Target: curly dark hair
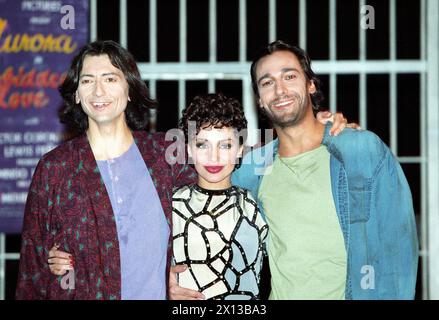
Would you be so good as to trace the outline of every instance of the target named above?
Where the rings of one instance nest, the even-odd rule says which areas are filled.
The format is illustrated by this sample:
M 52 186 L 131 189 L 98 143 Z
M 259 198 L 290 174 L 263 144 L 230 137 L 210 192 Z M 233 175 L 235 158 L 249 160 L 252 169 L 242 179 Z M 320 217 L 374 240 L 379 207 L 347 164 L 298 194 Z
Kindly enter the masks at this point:
M 125 112 L 125 116 L 127 124 L 131 130 L 143 130 L 147 128 L 148 122 L 149 110 L 156 107 L 156 101 L 150 97 L 148 88 L 145 83 L 141 78 L 135 59 L 130 52 L 115 42 L 110 40 L 92 42 L 85 45 L 73 59 L 70 68 L 64 81 L 58 89 L 64 101 L 64 105 L 59 112 L 59 117 L 62 123 L 65 123 L 69 129 L 79 134 L 85 132 L 88 128 L 88 118 L 80 104 L 76 104 L 75 97 L 79 82 L 79 77 L 83 66 L 83 62 L 86 56 L 92 56 L 107 55 L 114 66 L 122 71 L 129 86 L 129 96 L 131 101 L 128 102 Z
M 257 80 L 256 75 L 256 70 L 258 62 L 264 57 L 272 54 L 278 51 L 288 51 L 292 53 L 297 57 L 304 72 L 308 81 L 313 81 L 316 89 L 315 93 L 311 94 L 312 105 L 315 112 L 319 111 L 321 103 L 324 99 L 323 93 L 321 89 L 321 82 L 314 72 L 311 68 L 311 60 L 307 53 L 302 49 L 300 47 L 291 45 L 281 40 L 276 40 L 268 45 L 267 47 L 262 49 L 256 56 L 251 65 L 251 73 L 252 87 L 255 94 L 258 99 L 259 95 Z
M 245 117 L 242 105 L 234 98 L 228 97 L 221 93 L 214 94 L 206 94 L 196 96 L 183 111 L 182 117 L 179 122 L 179 127 L 184 133 L 186 144 L 194 137 L 189 137 L 189 122 L 195 122 L 196 132 L 191 133 L 193 136 L 198 134 L 201 129 L 212 127 L 220 129 L 224 127 L 230 127 L 235 129 L 238 134 L 239 144 L 243 145 L 247 136 L 247 121 Z M 234 170 L 238 169 L 241 165 L 242 157 L 238 157 L 238 162 L 235 166 Z
M 242 106 L 235 98 L 228 97 L 221 93 L 214 94 L 206 94 L 196 96 L 183 111 L 182 117 L 179 122 L 179 128 L 184 132 L 186 144 L 190 139 L 188 130 L 190 121 L 196 122 L 196 130 L 195 134 L 198 134 L 201 129 L 212 127 L 216 128 L 231 127 L 235 129 L 239 132 L 242 130 L 247 128 L 247 123 Z M 240 139 L 239 143 L 242 145 L 244 143 L 244 139 Z

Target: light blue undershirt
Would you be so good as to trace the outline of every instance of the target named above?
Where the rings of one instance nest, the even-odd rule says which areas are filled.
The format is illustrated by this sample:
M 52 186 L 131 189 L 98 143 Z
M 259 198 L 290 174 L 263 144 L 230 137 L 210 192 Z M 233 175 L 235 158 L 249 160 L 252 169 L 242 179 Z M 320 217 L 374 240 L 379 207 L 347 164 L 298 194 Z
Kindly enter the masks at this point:
M 167 250 L 169 235 L 169 227 L 166 221 L 159 197 L 145 163 L 135 143 L 133 143 L 125 153 L 116 158 L 97 162 L 102 177 L 109 195 L 116 221 L 120 250 L 121 272 L 121 300 L 132 300 L 145 299 L 149 300 L 166 299 L 166 274 Z

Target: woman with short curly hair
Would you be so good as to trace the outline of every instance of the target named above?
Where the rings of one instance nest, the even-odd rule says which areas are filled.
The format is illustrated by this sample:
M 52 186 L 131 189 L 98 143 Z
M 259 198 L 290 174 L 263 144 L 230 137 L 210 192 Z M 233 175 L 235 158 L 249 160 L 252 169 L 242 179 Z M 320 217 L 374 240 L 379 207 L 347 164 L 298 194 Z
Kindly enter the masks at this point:
M 186 186 L 175 191 L 173 197 L 173 261 L 178 265 L 184 264 L 187 268 L 177 276 L 179 286 L 195 290 L 202 293 L 206 299 L 258 299 L 264 242 L 267 235 L 268 228 L 259 211 L 256 202 L 248 191 L 231 184 L 231 175 L 242 153 L 247 124 L 242 107 L 238 101 L 220 94 L 208 94 L 195 97 L 185 109 L 179 125 L 184 132 L 189 156 L 193 162 L 198 175 L 198 183 Z

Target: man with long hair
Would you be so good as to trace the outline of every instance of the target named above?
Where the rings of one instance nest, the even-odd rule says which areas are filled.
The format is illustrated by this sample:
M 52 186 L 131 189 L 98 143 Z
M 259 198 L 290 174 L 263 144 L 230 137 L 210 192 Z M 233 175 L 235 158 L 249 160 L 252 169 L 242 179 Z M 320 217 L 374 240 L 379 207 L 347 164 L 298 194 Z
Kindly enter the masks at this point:
M 172 253 L 170 227 L 172 210 L 171 205 L 173 186 L 193 183 L 195 175 L 190 167 L 177 164 L 171 166 L 165 158 L 165 151 L 170 142 L 166 142 L 164 133 L 148 134 L 145 130 L 148 124 L 148 110 L 156 104 L 149 96 L 148 90 L 141 78 L 134 58 L 128 51 L 113 41 L 98 41 L 85 46 L 73 60 L 65 80 L 60 89 L 65 105 L 60 114 L 61 120 L 79 135 L 43 156 L 36 169 L 30 188 L 25 211 L 18 285 L 16 295 L 17 299 L 165 299 L 167 290 L 166 281 Z M 51 274 L 47 262 L 50 250 L 53 246 L 69 253 L 64 269 L 57 270 L 59 278 Z M 69 281 L 62 280 L 69 268 Z

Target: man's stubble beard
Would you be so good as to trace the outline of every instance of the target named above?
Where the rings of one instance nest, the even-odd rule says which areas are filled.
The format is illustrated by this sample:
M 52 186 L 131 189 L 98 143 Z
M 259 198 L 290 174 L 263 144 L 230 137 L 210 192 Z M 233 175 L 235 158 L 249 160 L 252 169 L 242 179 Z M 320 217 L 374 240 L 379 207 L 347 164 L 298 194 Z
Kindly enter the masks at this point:
M 264 106 L 262 109 L 265 115 L 271 122 L 275 127 L 285 128 L 292 127 L 296 126 L 302 122 L 305 117 L 307 112 L 307 107 L 310 99 L 307 95 L 303 100 L 298 94 L 293 94 L 286 97 L 294 99 L 292 110 L 282 115 L 278 115 L 272 111 L 272 110 L 269 106 L 267 107 Z M 278 100 L 271 102 L 270 105 L 275 104 L 279 99 Z

